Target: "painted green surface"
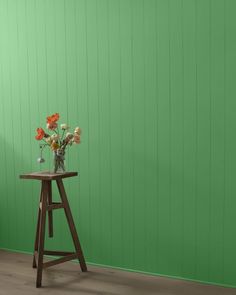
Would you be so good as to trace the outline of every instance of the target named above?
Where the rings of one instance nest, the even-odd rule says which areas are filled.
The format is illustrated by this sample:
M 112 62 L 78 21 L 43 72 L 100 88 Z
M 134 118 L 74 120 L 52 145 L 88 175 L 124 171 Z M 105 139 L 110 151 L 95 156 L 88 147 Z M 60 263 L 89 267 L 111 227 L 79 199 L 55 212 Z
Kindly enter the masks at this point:
M 80 177 L 65 181 L 71 205 L 87 260 L 91 262 L 130 269 L 236 286 L 236 82 L 236 1 L 232 0 L 96 0 L 0 0 L 0 170 L 0 247 L 32 252 L 38 199 L 39 182 L 18 180 L 19 173 L 49 168 L 51 159 L 50 152 L 46 154 L 48 162 L 40 168 L 36 162 L 39 147 L 34 139 L 34 129 L 44 123 L 45 116 L 57 111 L 61 114 L 62 120 L 73 126 L 79 124 L 83 129 L 82 145 L 69 149 L 67 157 L 68 170 L 79 170 Z M 58 210 L 55 214 L 55 240 L 47 240 L 48 248 L 72 249 L 71 241 L 62 212 Z

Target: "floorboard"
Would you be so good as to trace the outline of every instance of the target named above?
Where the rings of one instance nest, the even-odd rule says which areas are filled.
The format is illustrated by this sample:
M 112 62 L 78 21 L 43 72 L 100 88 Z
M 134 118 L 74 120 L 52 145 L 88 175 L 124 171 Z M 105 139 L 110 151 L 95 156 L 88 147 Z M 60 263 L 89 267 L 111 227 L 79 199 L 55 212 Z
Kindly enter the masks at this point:
M 81 295 L 172 295 L 236 295 L 236 289 L 227 288 L 208 285 L 192 282 L 134 273 L 106 268 L 97 267 L 93 266 L 89 266 L 89 270 L 86 274 L 81 272 L 78 264 L 73 262 L 69 262 L 50 268 L 44 270 L 43 275 L 43 287 L 39 289 L 35 288 L 36 269 L 31 269 L 32 257 L 26 254 L 16 253 L 0 250 L 0 295 L 27 295 L 31 294 L 64 295 L 76 294 Z

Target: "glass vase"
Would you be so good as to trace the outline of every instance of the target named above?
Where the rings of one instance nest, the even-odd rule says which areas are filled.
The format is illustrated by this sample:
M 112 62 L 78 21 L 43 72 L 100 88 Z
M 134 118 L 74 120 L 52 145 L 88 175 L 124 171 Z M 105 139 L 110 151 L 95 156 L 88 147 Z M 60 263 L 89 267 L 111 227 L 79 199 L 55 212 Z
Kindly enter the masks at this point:
M 59 150 L 53 152 L 53 162 L 54 168 L 53 166 L 54 173 L 64 173 L 66 171 L 65 166 L 65 151 L 61 149 L 57 149 Z

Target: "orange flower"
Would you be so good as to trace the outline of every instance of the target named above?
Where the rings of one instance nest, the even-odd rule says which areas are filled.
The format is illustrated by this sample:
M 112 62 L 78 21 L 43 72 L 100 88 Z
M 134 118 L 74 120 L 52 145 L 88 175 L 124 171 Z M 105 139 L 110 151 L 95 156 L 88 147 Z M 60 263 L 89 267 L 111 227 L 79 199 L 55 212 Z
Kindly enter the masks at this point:
M 44 138 L 45 134 L 44 130 L 41 128 L 37 128 L 36 132 L 37 130 L 37 135 L 35 137 L 36 140 L 42 140 Z
M 54 151 L 55 151 L 59 148 L 59 144 L 55 141 L 53 141 L 51 145 L 51 149 Z
M 47 123 L 52 124 L 52 123 L 56 123 L 59 119 L 59 113 L 56 113 L 52 115 L 47 117 Z

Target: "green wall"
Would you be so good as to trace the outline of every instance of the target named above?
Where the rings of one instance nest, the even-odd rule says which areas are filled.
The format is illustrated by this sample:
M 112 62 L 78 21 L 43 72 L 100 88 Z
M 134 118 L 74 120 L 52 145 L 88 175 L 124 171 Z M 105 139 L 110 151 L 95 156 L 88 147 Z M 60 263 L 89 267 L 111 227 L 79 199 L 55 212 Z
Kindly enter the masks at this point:
M 22 251 L 32 251 L 35 227 L 39 187 L 39 182 L 18 180 L 19 173 L 49 169 L 52 155 L 47 151 L 47 163 L 40 168 L 36 162 L 38 155 L 38 143 L 34 140 L 35 128 L 43 124 L 46 116 L 58 111 L 62 118 L 61 122 L 68 122 L 71 126 L 80 125 L 83 129 L 82 145 L 71 148 L 67 156 L 67 166 L 69 170 L 79 170 L 81 177 L 65 180 L 66 187 L 87 260 L 94 263 L 227 285 L 236 286 L 236 85 L 236 35 L 235 0 L 74 0 L 0 0 L 0 170 L 0 247 Z M 49 248 L 71 249 L 71 241 L 62 212 L 55 211 L 55 240 L 47 242 Z

